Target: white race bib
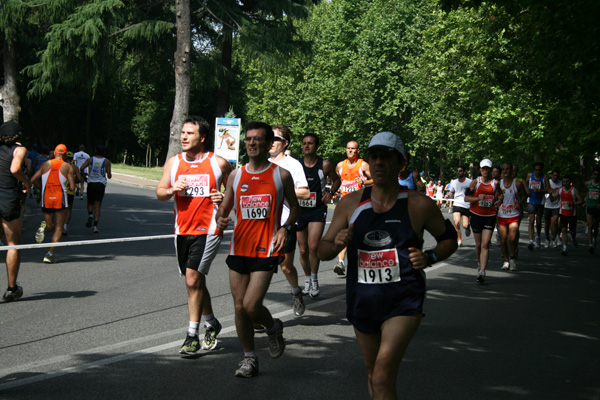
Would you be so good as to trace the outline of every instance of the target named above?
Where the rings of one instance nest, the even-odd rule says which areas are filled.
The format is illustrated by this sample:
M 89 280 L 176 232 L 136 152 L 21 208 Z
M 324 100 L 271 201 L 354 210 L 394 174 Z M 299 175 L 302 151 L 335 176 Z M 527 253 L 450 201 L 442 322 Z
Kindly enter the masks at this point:
M 598 200 L 599 198 L 599 192 L 597 191 L 590 191 L 589 194 L 589 199 L 594 200 Z
M 179 175 L 179 179 L 185 180 L 188 186 L 184 191 L 180 192 L 180 196 L 189 197 L 210 197 L 210 179 L 208 174 L 197 174 L 195 175 Z
M 567 201 L 561 201 L 561 208 L 564 210 L 572 210 L 573 208 L 573 202 Z
M 482 207 L 492 207 L 493 201 L 493 196 L 491 195 L 484 195 L 483 199 L 479 200 L 479 206 Z
M 508 215 L 509 214 L 513 214 L 515 211 L 515 206 L 513 205 L 506 205 L 502 204 L 500 208 L 500 214 L 504 214 Z
M 240 197 L 240 204 L 242 219 L 266 219 L 269 217 L 272 204 L 272 200 L 271 195 L 264 194 L 262 195 L 249 195 Z
M 342 180 L 341 187 L 341 191 L 347 193 L 354 192 L 359 190 L 359 183 L 355 181 L 352 181 Z
M 530 181 L 530 188 L 533 189 L 541 189 L 541 181 Z
M 316 207 L 316 202 L 317 204 L 316 197 L 316 192 L 310 192 L 310 196 L 309 199 L 303 199 L 299 200 L 299 204 L 301 207 L 312 208 Z
M 401 281 L 398 255 L 395 248 L 375 251 L 370 251 L 358 250 L 358 282 L 366 284 L 382 284 Z

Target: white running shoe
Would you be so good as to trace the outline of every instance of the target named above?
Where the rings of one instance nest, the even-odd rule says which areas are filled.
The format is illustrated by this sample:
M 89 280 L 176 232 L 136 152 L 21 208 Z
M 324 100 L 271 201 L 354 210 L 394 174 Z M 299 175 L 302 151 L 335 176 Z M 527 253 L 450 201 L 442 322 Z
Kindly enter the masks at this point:
M 516 259 L 512 258 L 509 261 L 509 270 L 512 271 L 516 271 L 517 269 L 516 263 Z
M 315 298 L 319 296 L 320 295 L 320 291 L 318 281 L 316 280 L 311 280 L 310 285 L 310 293 L 309 291 L 310 297 Z
M 311 286 L 310 279 L 306 279 L 305 281 L 305 285 L 303 289 L 302 290 L 302 294 L 303 296 L 307 296 L 310 294 L 310 290 Z
M 508 261 L 504 261 L 502 266 L 501 269 L 502 270 L 508 270 L 509 268 L 509 263 Z

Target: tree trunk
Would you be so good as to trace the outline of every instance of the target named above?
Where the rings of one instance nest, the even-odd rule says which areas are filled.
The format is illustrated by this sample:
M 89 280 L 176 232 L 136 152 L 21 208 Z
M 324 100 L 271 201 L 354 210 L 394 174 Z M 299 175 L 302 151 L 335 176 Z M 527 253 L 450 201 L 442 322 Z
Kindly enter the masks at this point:
M 191 39 L 190 16 L 190 0 L 176 0 L 176 17 L 177 47 L 174 58 L 175 80 L 175 100 L 170 129 L 167 159 L 175 155 L 181 151 L 180 134 L 184 119 L 187 117 L 189 110 L 190 85 L 190 58 Z
M 223 83 L 219 90 L 217 97 L 216 112 L 216 116 L 223 118 L 229 109 L 230 90 L 231 86 L 232 78 L 231 72 L 232 64 L 232 29 L 224 25 L 223 30 L 222 55 L 221 62 L 225 70 L 225 78 Z
M 440 150 L 439 154 L 440 158 L 440 172 L 439 179 L 441 179 L 443 184 L 445 181 L 445 167 L 446 157 L 445 152 L 444 150 Z
M 13 44 L 8 42 L 5 36 L 1 34 L 1 38 L 3 45 L 3 56 L 4 78 L 4 84 L 0 89 L 0 105 L 3 109 L 3 120 L 8 121 L 13 120 L 18 122 L 21 109 L 19 104 L 20 100 L 17 90 L 17 72 L 15 50 Z

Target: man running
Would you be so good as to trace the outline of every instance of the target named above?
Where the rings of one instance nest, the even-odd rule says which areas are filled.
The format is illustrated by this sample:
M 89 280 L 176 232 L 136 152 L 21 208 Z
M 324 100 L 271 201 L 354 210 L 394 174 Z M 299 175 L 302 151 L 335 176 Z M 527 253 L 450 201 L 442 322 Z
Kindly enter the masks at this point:
M 404 354 L 423 317 L 423 305 L 426 288 L 425 274 L 423 269 L 450 256 L 457 248 L 456 233 L 451 223 L 445 220 L 435 204 L 422 194 L 398 185 L 397 176 L 404 163 L 404 147 L 400 138 L 391 132 L 381 132 L 373 137 L 368 147 L 369 159 L 374 185 L 359 192 L 348 195 L 338 203 L 329 229 L 319 244 L 318 255 L 323 260 L 333 259 L 341 248 L 348 247 L 348 269 L 346 299 L 348 320 L 352 323 L 367 371 L 369 392 L 372 399 L 394 399 L 398 397 L 396 391 L 398 370 Z M 423 236 L 426 229 L 438 241 L 435 248 L 423 252 Z
M 107 179 L 112 179 L 111 166 L 111 162 L 105 156 L 106 147 L 103 145 L 97 145 L 93 156 L 85 161 L 81 168 L 82 171 L 89 167 L 89 171 L 87 179 L 88 185 L 87 199 L 88 219 L 85 227 L 92 227 L 93 221 L 93 234 L 99 234 L 98 226 L 100 215 L 101 205 L 105 193 L 105 189 L 107 184 Z
M 478 263 L 478 271 L 477 282 L 483 284 L 486 276 L 485 272 L 489 258 L 489 246 L 493 231 L 496 224 L 495 191 L 495 183 L 491 175 L 492 163 L 489 159 L 485 159 L 480 162 L 480 170 L 481 176 L 476 180 L 472 181 L 468 191 L 465 195 L 465 201 L 470 202 L 471 223 L 476 245 L 475 250 Z
M 529 196 L 527 209 L 529 221 L 529 240 L 528 249 L 531 250 L 540 248 L 540 239 L 542 223 L 542 219 L 544 212 L 545 194 L 549 192 L 547 189 L 549 186 L 547 175 L 543 173 L 544 164 L 540 162 L 533 163 L 534 171 L 529 173 L 525 181 L 525 187 Z
M 318 281 L 318 273 L 320 262 L 317 252 L 319 242 L 323 233 L 328 210 L 327 205 L 340 185 L 340 177 L 336 174 L 334 164 L 318 156 L 319 140 L 318 136 L 313 133 L 306 133 L 302 140 L 302 149 L 304 156 L 300 161 L 309 186 L 310 196 L 309 200 L 299 200 L 301 212 L 297 225 L 297 237 L 300 254 L 300 261 L 305 274 L 305 286 L 302 295 L 309 295 L 313 298 L 319 296 L 320 292 Z M 326 187 L 328 177 L 332 183 L 331 190 Z
M 347 143 L 346 150 L 347 159 L 338 163 L 335 170 L 341 179 L 341 184 L 340 189 L 342 198 L 352 192 L 361 190 L 364 185 L 370 185 L 372 182 L 368 163 L 358 157 L 360 151 L 358 142 L 352 140 Z M 344 261 L 347 249 L 343 248 L 338 255 L 338 261 L 332 270 L 337 274 L 341 276 L 345 275 L 345 266 Z
M 244 357 L 234 375 L 240 377 L 253 377 L 259 372 L 258 358 L 255 353 L 254 334 L 254 325 L 264 326 L 269 337 L 269 351 L 272 358 L 279 358 L 284 353 L 283 323 L 278 319 L 274 319 L 269 311 L 263 304 L 272 276 L 284 255 L 283 250 L 293 225 L 297 221 L 300 211 L 294 188 L 292 177 L 288 171 L 268 161 L 269 151 L 272 147 L 274 135 L 270 125 L 260 122 L 249 122 L 245 128 L 245 142 L 249 163 L 235 170 L 229 177 L 223 202 L 217 213 L 217 227 L 224 231 L 231 220 L 229 213 L 234 207 L 236 219 L 229 254 L 226 261 L 230 270 L 229 274 L 230 284 L 234 302 L 236 331 L 244 352 Z M 281 224 L 280 218 L 284 200 L 288 203 L 290 210 L 288 219 Z
M 544 225 L 546 240 L 546 249 L 551 247 L 556 248 L 559 246 L 558 231 L 559 230 L 558 223 L 559 217 L 560 199 L 558 198 L 554 201 L 550 201 L 550 194 L 553 193 L 557 196 L 560 188 L 562 187 L 562 181 L 559 177 L 560 172 L 558 169 L 554 169 L 549 180 L 548 192 L 545 197 L 544 213 L 545 225 Z
M 465 192 L 470 187 L 472 180 L 466 176 L 466 170 L 463 165 L 459 165 L 457 169 L 457 178 L 451 182 L 449 197 L 453 194 L 454 198 L 452 209 L 453 220 L 455 229 L 457 233 L 458 242 L 458 246 L 462 247 L 461 223 L 465 231 L 465 236 L 470 236 L 471 232 L 469 220 L 470 214 L 470 203 L 465 201 Z
M 67 197 L 67 202 L 68 206 L 64 225 L 63 226 L 63 235 L 66 236 L 68 235 L 68 224 L 70 223 L 74 201 L 75 195 L 76 194 L 75 190 L 71 190 L 70 187 L 66 187 Z M 81 182 L 82 178 L 80 174 L 79 169 L 76 165 L 73 159 L 73 152 L 68 151 L 66 155 L 65 162 L 69 163 L 72 166 L 74 173 L 76 185 L 77 190 L 77 182 Z
M 230 164 L 223 158 L 207 150 L 206 146 L 210 133 L 210 127 L 207 121 L 200 117 L 191 116 L 184 121 L 180 136 L 182 153 L 172 157 L 164 164 L 162 176 L 155 191 L 158 201 L 167 201 L 174 197 L 176 248 L 180 274 L 184 276 L 187 290 L 189 323 L 186 338 L 179 352 L 186 356 L 194 356 L 200 347 L 204 350 L 211 350 L 217 347 L 217 337 L 223 327 L 214 315 L 210 295 L 206 285 L 206 276 L 217 253 L 223 233 L 217 228 L 215 218 L 218 206 L 223 197 L 220 191 L 222 181 L 226 182 L 231 170 Z M 204 317 L 205 334 L 201 344 L 199 338 L 199 325 Z
M 498 208 L 497 224 L 501 240 L 501 249 L 504 260 L 501 270 L 517 270 L 516 261 L 516 251 L 518 244 L 517 237 L 517 233 L 519 226 L 521 204 L 525 202 L 527 195 L 522 182 L 518 181 L 512 177 L 512 163 L 504 163 L 502 167 L 502 178 L 496 188 L 496 195 L 497 199 L 496 204 Z
M 21 129 L 16 121 L 7 121 L 0 126 L 0 221 L 4 234 L 4 240 L 7 246 L 19 245 L 22 231 L 21 198 L 22 194 L 30 191 L 30 182 L 23 172 L 22 166 L 27 156 L 27 148 L 17 144 L 21 136 Z M 20 266 L 20 255 L 17 249 L 6 250 L 7 288 L 3 295 L 2 300 L 6 302 L 10 302 L 21 298 L 23 294 L 23 288 L 16 283 Z
M 422 193 L 426 192 L 425 191 L 425 185 L 422 180 L 418 172 L 414 170 L 409 169 L 410 165 L 411 156 L 410 152 L 406 151 L 406 163 L 402 168 L 398 176 L 399 184 L 406 187 L 411 190 L 416 190 Z
M 588 227 L 588 239 L 589 253 L 594 255 L 600 219 L 600 203 L 599 199 L 600 189 L 600 167 L 595 167 L 593 170 L 593 177 L 587 184 L 588 192 L 585 199 L 586 209 L 586 220 Z
M 272 127 L 274 134 L 274 140 L 271 148 L 269 161 L 285 169 L 291 174 L 294 185 L 296 196 L 299 200 L 308 200 L 310 197 L 310 191 L 308 185 L 301 163 L 294 158 L 285 154 L 285 151 L 289 145 L 291 140 L 291 131 L 286 125 L 276 125 Z M 304 314 L 305 306 L 302 296 L 302 292 L 299 286 L 297 268 L 293 265 L 296 243 L 296 227 L 292 224 L 292 229 L 289 235 L 284 252 L 285 256 L 281 264 L 281 268 L 291 288 L 293 311 L 296 316 L 300 316 Z M 288 219 L 289 213 L 289 207 L 284 203 L 281 218 L 282 222 Z
M 443 192 L 444 186 L 442 180 L 438 180 L 436 185 L 435 188 L 436 192 L 435 193 L 435 197 L 437 206 L 441 209 L 443 204 Z
M 80 179 L 77 191 L 80 199 L 83 199 L 84 188 L 85 184 L 85 178 L 86 174 L 84 170 L 81 168 L 85 161 L 91 157 L 85 151 L 85 147 L 83 144 L 79 146 L 79 151 L 73 154 L 73 159 L 77 167 L 80 171 L 80 173 L 83 179 Z
M 31 179 L 32 183 L 41 189 L 41 205 L 44 218 L 35 234 L 35 238 L 37 243 L 43 242 L 46 233 L 54 232 L 51 240 L 53 243 L 60 242 L 63 232 L 63 226 L 66 220 L 68 204 L 67 197 L 67 185 L 70 190 L 75 190 L 75 183 L 73 166 L 65 162 L 67 150 L 65 144 L 60 144 L 55 147 L 54 154 L 55 158 L 47 161 L 41 166 Z M 50 247 L 43 260 L 44 263 L 56 263 L 54 255 L 55 247 Z M 41 178 L 42 182 L 37 182 Z
M 574 247 L 578 247 L 578 243 L 576 239 L 576 230 L 577 224 L 576 209 L 577 205 L 583 204 L 583 200 L 579 195 L 578 191 L 572 184 L 570 175 L 564 175 L 562 179 L 562 187 L 557 194 L 551 193 L 550 197 L 552 201 L 558 199 L 560 200 L 559 221 L 561 229 L 562 245 L 561 255 L 566 256 L 568 255 L 568 250 L 567 246 L 568 240 L 568 230 L 570 233 Z

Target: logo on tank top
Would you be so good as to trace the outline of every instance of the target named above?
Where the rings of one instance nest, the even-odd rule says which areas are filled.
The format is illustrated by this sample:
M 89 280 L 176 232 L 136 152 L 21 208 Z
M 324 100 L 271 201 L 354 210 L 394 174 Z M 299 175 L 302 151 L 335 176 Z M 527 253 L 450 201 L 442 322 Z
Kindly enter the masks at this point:
M 240 188 L 241 193 L 242 192 L 247 192 L 248 190 L 248 186 L 249 188 L 248 184 L 242 184 Z
M 387 231 L 377 230 L 376 231 L 372 231 L 365 234 L 363 238 L 363 242 L 369 246 L 374 247 L 383 247 L 389 245 L 392 241 L 392 239 Z

